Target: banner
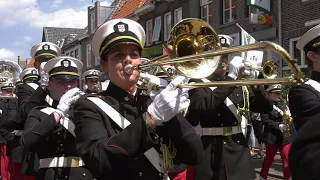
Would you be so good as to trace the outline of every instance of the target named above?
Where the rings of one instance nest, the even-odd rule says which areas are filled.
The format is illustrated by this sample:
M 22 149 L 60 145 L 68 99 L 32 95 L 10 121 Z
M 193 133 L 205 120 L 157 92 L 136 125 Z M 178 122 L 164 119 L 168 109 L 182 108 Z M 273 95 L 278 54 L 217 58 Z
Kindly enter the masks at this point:
M 248 6 L 252 6 L 264 12 L 265 13 L 270 13 L 270 0 L 247 0 L 247 2 Z
M 250 50 L 252 51 L 242 52 L 241 54 L 242 58 L 243 58 L 245 63 L 252 64 L 254 64 L 258 66 L 261 66 L 263 58 L 263 51 L 261 50 Z M 236 26 L 238 26 L 241 30 L 241 45 L 246 45 L 255 43 L 259 42 L 246 31 L 237 23 L 236 22 Z
M 253 24 L 268 25 L 270 24 L 271 20 L 270 16 L 266 14 L 256 14 L 250 13 L 249 18 L 249 24 Z

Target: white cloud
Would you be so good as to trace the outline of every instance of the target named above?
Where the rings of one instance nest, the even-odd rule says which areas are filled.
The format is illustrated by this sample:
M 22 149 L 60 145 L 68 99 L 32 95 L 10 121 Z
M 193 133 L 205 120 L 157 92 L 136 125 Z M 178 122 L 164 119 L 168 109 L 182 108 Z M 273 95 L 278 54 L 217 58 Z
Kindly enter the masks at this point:
M 39 7 L 36 0 L 0 0 L 0 18 L 6 21 L 0 21 L 0 28 L 4 28 L 9 26 L 13 26 L 19 24 L 30 26 L 34 28 L 41 28 L 45 26 L 65 27 L 76 28 L 84 28 L 87 24 L 87 13 L 86 9 L 74 9 L 70 8 L 66 9 L 62 9 L 49 13 L 42 11 Z M 58 2 L 62 0 L 54 0 Z
M 28 36 L 24 36 L 24 40 L 27 41 L 32 41 L 32 37 Z
M 13 52 L 9 50 L 4 48 L 0 48 L 0 59 L 16 59 L 17 57 Z
M 53 0 L 53 2 L 51 6 L 52 8 L 56 8 L 60 6 L 62 4 L 64 0 Z

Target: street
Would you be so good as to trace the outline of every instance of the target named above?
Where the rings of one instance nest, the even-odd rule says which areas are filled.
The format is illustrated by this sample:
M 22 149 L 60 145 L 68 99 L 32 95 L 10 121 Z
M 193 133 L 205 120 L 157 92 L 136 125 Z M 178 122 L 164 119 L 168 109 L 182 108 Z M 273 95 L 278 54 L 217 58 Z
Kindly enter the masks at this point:
M 269 173 L 268 180 L 281 180 L 283 179 L 282 166 L 281 159 L 279 154 L 278 153 L 275 157 L 274 161 L 269 171 Z M 263 160 L 264 159 L 255 159 L 253 160 L 255 169 L 257 176 L 258 177 L 254 180 L 259 180 L 259 174 L 262 166 Z

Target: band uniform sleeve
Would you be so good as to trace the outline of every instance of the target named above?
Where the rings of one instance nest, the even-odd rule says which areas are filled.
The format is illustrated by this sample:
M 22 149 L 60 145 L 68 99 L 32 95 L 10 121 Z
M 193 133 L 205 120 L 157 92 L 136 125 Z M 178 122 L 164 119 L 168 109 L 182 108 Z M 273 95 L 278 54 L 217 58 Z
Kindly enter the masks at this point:
M 269 128 L 276 130 L 279 130 L 279 124 L 281 123 L 277 122 L 276 122 L 272 120 L 269 118 L 269 114 L 261 114 L 261 119 L 264 125 L 268 127 Z
M 206 111 L 214 110 L 223 103 L 226 98 L 233 92 L 236 87 L 234 86 L 228 86 L 224 87 L 218 87 L 212 91 L 210 88 L 196 88 L 189 91 L 190 106 L 189 106 L 188 110 L 193 111 L 204 112 L 202 111 L 208 112 Z M 193 82 L 203 82 L 200 80 L 193 80 Z
M 198 165 L 201 161 L 203 158 L 204 152 L 202 143 L 201 138 L 196 132 L 191 125 L 185 118 L 182 114 L 179 114 L 172 119 L 164 124 L 164 128 L 165 130 L 163 136 L 169 135 L 169 139 L 170 137 L 174 142 L 175 146 L 177 149 L 177 156 L 176 158 L 180 160 L 182 163 L 190 165 Z
M 289 155 L 289 166 L 291 174 L 293 180 L 315 180 L 319 179 L 320 175 L 320 171 L 317 171 L 317 169 L 320 169 L 320 130 L 319 132 L 320 124 L 320 114 L 317 114 L 305 123 L 299 130 L 290 148 Z
M 31 152 L 33 151 L 37 151 L 39 145 L 41 145 L 41 142 L 45 140 L 49 136 L 54 133 L 54 132 L 59 126 L 60 125 L 56 123 L 53 113 L 49 115 L 46 114 L 37 109 L 33 109 L 30 113 L 25 124 L 24 131 L 20 141 L 21 141 L 21 145 Z
M 273 103 L 271 99 L 269 98 L 268 94 L 262 85 L 259 85 L 255 88 L 248 88 L 250 95 L 250 110 L 253 112 L 264 113 L 268 113 L 273 110 Z
M 17 114 L 18 110 L 16 109 L 18 108 L 17 101 L 16 99 L 10 99 L 8 103 L 7 102 L 7 107 L 6 107 L 4 112 L 3 113 L 2 119 L 1 121 L 4 128 L 5 126 L 5 129 L 11 132 L 15 130 L 20 128 L 20 124 L 17 122 L 17 118 L 19 118 Z
M 97 177 L 107 177 L 108 174 L 112 174 L 113 169 L 122 169 L 122 166 L 131 160 L 139 156 L 152 147 L 153 142 L 149 134 L 145 120 L 145 115 L 136 119 L 127 127 L 120 132 L 115 130 L 114 127 L 118 127 L 114 123 L 102 110 L 89 100 L 82 97 L 74 104 L 74 115 L 75 129 L 77 149 L 79 154 L 90 171 Z
M 46 104 L 45 101 L 46 95 L 47 97 L 47 93 L 45 90 L 44 91 L 40 85 L 36 90 L 31 93 L 33 94 L 29 94 L 29 96 L 28 98 L 24 98 L 25 100 L 20 104 L 19 105 L 19 112 L 22 120 L 27 118 L 28 117 L 28 113 L 34 108 L 40 105 L 42 105 Z
M 17 94 L 19 107 L 19 109 L 21 105 L 28 100 L 29 100 L 30 96 L 31 97 L 33 90 L 32 92 L 31 87 L 28 86 L 30 85 L 25 84 L 21 84 L 23 85 L 20 85 L 16 88 L 18 88 L 17 90 Z
M 289 92 L 289 106 L 292 117 L 296 128 L 298 129 L 308 120 L 320 114 L 320 101 L 319 92 L 318 92 L 311 87 L 307 85 L 298 85 L 292 87 Z

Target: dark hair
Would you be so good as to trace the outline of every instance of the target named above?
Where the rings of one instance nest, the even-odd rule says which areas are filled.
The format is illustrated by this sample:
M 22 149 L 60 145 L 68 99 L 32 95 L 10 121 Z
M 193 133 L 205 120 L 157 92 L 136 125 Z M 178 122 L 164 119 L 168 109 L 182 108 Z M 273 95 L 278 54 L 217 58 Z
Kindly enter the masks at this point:
M 35 62 L 46 62 L 50 60 L 51 59 L 55 58 L 55 56 L 46 55 L 44 56 L 40 56 L 35 59 Z
M 305 57 L 307 65 L 309 70 L 312 70 L 313 68 L 313 64 L 312 62 L 307 56 L 308 51 L 311 51 L 315 53 L 320 55 L 320 45 L 319 45 L 315 47 L 313 47 L 314 44 L 318 42 L 320 42 L 320 36 L 312 40 L 308 43 L 306 44 L 304 48 L 305 54 L 306 57 Z
M 39 78 L 33 77 L 32 78 L 28 78 L 22 81 L 25 83 L 37 83 L 39 80 Z

